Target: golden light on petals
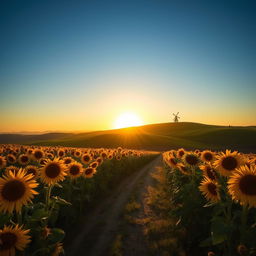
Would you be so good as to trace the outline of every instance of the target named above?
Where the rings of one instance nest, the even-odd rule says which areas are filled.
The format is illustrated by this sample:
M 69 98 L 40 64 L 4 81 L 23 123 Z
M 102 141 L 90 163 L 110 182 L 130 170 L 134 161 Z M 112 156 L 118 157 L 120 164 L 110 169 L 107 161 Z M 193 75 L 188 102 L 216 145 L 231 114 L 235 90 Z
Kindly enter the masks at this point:
M 5 157 L 4 156 L 0 156 L 0 169 L 4 168 L 5 167 L 7 162 Z
M 83 156 L 82 154 L 81 160 L 84 164 L 88 164 L 91 160 L 91 156 L 88 154 L 84 154 Z
M 203 172 L 203 174 L 207 177 L 212 180 L 216 180 L 216 172 L 211 165 L 207 164 L 202 164 L 204 165 L 200 165 L 199 167 Z
M 40 177 L 41 179 L 45 184 L 52 185 L 56 183 L 64 180 L 66 175 L 67 175 L 66 171 L 66 167 L 63 163 L 63 161 L 57 158 L 53 159 L 54 160 L 47 159 L 45 164 L 44 165 L 41 169 Z
M 228 181 L 228 190 L 233 200 L 238 201 L 239 201 L 241 205 L 247 205 L 250 207 L 256 207 L 256 166 L 252 165 L 249 167 L 245 165 L 243 166 L 242 166 L 234 172 Z
M 206 150 L 201 153 L 201 157 L 202 161 L 207 162 L 213 162 L 215 159 L 215 154 L 212 152 L 208 150 Z
M 84 176 L 87 178 L 92 178 L 95 173 L 96 173 L 96 169 L 92 168 L 93 167 L 89 167 L 87 168 L 86 168 L 84 172 Z
M 32 179 L 32 175 L 26 175 L 25 171 L 20 169 L 17 174 L 10 172 L 3 176 L 0 180 L 0 211 L 12 213 L 13 211 L 20 212 L 23 205 L 26 205 L 31 202 L 35 194 L 39 194 L 34 190 L 38 185 L 34 179 Z
M 218 202 L 220 199 L 220 197 L 218 189 L 218 184 L 215 182 L 206 177 L 205 177 L 203 181 L 201 183 L 199 187 L 199 189 L 205 197 L 208 200 L 212 202 Z
M 184 160 L 186 164 L 190 165 L 191 166 L 197 166 L 199 163 L 199 159 L 197 155 L 193 153 L 186 153 L 183 157 Z
M 72 179 L 80 177 L 83 171 L 83 167 L 82 164 L 81 164 L 77 162 L 73 162 L 67 166 L 67 171 L 70 178 Z
M 30 160 L 28 155 L 24 154 L 21 154 L 18 159 L 19 163 L 22 165 L 27 165 L 28 164 Z
M 39 170 L 38 167 L 37 167 L 33 165 L 29 165 L 24 168 L 26 169 L 24 169 L 27 175 L 30 174 L 32 175 L 35 180 L 37 178 L 39 174 Z
M 27 246 L 30 242 L 30 237 L 28 234 L 30 230 L 25 230 L 17 225 L 15 226 L 4 226 L 4 228 L 0 230 L 0 239 L 1 243 L 0 250 L 0 255 L 3 256 L 11 256 L 15 255 L 15 250 L 23 251 Z
M 221 152 L 217 159 L 214 163 L 214 166 L 218 172 L 219 171 L 223 176 L 230 176 L 235 169 L 238 168 L 245 163 L 245 162 L 242 156 L 236 151 L 232 153 L 228 150 L 227 149 L 225 153 Z

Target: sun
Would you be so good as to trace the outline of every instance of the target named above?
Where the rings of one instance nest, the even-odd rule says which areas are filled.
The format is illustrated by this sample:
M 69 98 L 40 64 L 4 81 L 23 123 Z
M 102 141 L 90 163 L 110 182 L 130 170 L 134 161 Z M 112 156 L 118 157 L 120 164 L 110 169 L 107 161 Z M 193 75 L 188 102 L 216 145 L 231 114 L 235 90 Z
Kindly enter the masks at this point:
M 124 112 L 126 113 L 122 113 L 116 120 L 114 126 L 115 129 L 130 127 L 143 125 L 143 123 L 139 116 L 134 113 L 130 112 Z

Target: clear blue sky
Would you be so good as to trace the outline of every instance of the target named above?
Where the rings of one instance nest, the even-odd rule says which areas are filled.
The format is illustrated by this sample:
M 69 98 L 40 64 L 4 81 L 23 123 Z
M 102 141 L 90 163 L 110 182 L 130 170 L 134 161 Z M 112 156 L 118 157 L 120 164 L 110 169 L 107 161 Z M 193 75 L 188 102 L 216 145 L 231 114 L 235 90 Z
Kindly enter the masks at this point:
M 92 0 L 90 1 L 1 1 L 0 16 L 0 30 L 1 34 L 0 47 L 0 113 L 1 119 L 0 132 L 6 131 L 79 130 L 106 129 L 111 128 L 118 115 L 125 111 L 132 111 L 140 116 L 145 123 L 165 122 L 170 120 L 170 113 L 180 111 L 182 121 L 190 121 L 214 124 L 256 125 L 256 49 L 256 1 L 173 1 L 169 0 L 103 1 Z

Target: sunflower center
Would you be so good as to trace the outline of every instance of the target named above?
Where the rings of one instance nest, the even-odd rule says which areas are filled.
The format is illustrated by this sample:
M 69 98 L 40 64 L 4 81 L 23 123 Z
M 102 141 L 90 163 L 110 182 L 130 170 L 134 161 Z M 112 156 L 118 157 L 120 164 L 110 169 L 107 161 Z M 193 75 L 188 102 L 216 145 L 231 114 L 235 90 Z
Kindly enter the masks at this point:
M 213 158 L 212 154 L 208 152 L 204 154 L 204 158 L 208 161 L 211 161 Z
M 96 168 L 97 167 L 97 163 L 95 162 L 91 164 L 92 169 L 93 168 Z
M 85 174 L 88 175 L 92 174 L 93 172 L 93 168 L 88 168 L 85 170 Z
M 65 159 L 64 163 L 67 164 L 71 163 L 71 159 Z
M 13 156 L 8 156 L 9 163 L 10 162 L 14 162 L 15 160 Z
M 21 159 L 22 162 L 27 162 L 28 161 L 28 157 L 26 156 L 22 156 Z
M 8 182 L 3 186 L 2 193 L 2 195 L 5 200 L 13 202 L 13 201 L 17 201 L 18 199 L 22 198 L 26 190 L 25 186 L 22 181 L 16 180 L 12 180 Z
M 35 151 L 34 155 L 36 159 L 39 159 L 43 157 L 43 155 L 41 151 Z
M 89 162 L 90 158 L 87 154 L 86 156 L 83 157 L 83 159 L 85 162 Z
M 72 175 L 76 175 L 79 174 L 80 170 L 79 166 L 75 165 L 74 165 L 70 167 L 70 172 Z
M 46 176 L 53 179 L 54 178 L 58 177 L 59 173 L 60 175 L 61 170 L 59 165 L 55 163 L 52 163 L 50 164 L 46 167 L 45 172 Z
M 216 196 L 217 194 L 217 190 L 216 192 L 217 186 L 215 184 L 211 183 L 210 183 L 207 185 L 208 189 L 208 190 L 211 194 Z
M 194 155 L 187 155 L 185 159 L 188 164 L 192 165 L 196 165 L 198 162 L 198 158 Z
M 1 157 L 0 160 L 0 167 L 3 163 L 3 161 Z
M 255 197 L 256 193 L 256 176 L 251 174 L 249 175 L 244 176 L 240 179 L 239 186 L 240 189 L 244 194 L 249 195 L 254 195 Z
M 63 150 L 62 152 L 61 150 L 59 153 L 59 156 L 63 156 L 64 154 Z
M 0 251 L 8 250 L 9 249 L 13 247 L 14 247 L 14 246 L 17 241 L 17 237 L 14 233 L 8 232 L 4 232 L 0 234 L 0 238 L 1 244 Z
M 183 151 L 179 151 L 178 153 L 179 157 L 182 157 L 183 156 L 185 152 Z
M 231 156 L 227 156 L 229 157 L 224 158 L 222 162 L 222 165 L 225 169 L 230 171 L 235 169 L 236 167 L 237 169 L 238 164 L 237 160 L 233 157 Z

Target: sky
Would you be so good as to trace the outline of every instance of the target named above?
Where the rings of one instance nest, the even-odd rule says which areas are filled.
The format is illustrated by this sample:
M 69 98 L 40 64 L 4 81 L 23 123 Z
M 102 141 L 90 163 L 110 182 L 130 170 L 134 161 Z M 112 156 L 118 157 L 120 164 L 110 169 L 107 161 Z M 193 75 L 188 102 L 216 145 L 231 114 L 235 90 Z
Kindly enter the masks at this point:
M 211 1 L 137 0 L 101 1 L 95 0 L 85 1 L 11 1 L 3 0 L 0 5 L 0 132 L 43 131 L 81 131 L 111 129 L 119 116 L 126 111 L 133 112 L 146 124 L 172 121 L 172 113 L 180 112 L 180 121 L 225 125 L 256 125 L 256 50 L 256 5 L 255 1 L 240 0 L 223 1 L 217 0 Z

